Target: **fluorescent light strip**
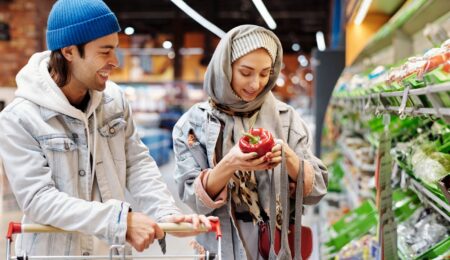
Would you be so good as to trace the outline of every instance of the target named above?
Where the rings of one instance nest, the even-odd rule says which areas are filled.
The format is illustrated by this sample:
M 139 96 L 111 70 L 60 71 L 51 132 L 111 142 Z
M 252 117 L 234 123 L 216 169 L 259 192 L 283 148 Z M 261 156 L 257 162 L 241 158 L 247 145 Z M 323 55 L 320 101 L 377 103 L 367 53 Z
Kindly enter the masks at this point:
M 262 0 L 252 0 L 257 9 L 264 20 L 270 29 L 274 30 L 277 26 L 276 23 L 268 11 Z
M 324 37 L 324 36 L 323 32 L 319 31 L 317 32 L 316 33 L 316 40 L 319 51 L 324 51 L 326 48 Z
M 357 25 L 361 25 L 363 21 L 366 16 L 370 6 L 372 2 L 372 0 L 363 0 L 363 1 L 359 7 L 358 11 L 355 18 L 354 23 Z
M 189 16 L 201 25 L 219 37 L 222 38 L 226 33 L 222 30 L 207 20 L 193 9 L 189 6 L 182 0 L 170 0 L 178 7 Z

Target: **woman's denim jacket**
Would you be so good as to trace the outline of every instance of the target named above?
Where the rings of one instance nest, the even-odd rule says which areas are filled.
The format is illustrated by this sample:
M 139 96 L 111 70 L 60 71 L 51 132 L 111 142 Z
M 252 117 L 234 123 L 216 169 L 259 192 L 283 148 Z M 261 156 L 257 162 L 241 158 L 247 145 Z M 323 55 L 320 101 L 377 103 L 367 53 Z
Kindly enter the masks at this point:
M 205 102 L 194 105 L 177 123 L 173 131 L 174 149 L 176 160 L 175 180 L 177 184 L 180 198 L 198 214 L 215 215 L 220 217 L 223 235 L 222 246 L 222 253 L 223 259 L 247 259 L 242 244 L 235 226 L 235 221 L 232 217 L 229 189 L 227 189 L 226 202 L 219 199 L 211 199 L 203 189 L 201 177 L 203 173 L 214 167 L 215 148 L 221 127 L 219 120 L 212 114 L 210 105 Z M 277 101 L 277 107 L 282 121 L 284 134 L 287 138 L 286 142 L 293 150 L 311 163 L 315 170 L 315 175 L 313 191 L 303 199 L 305 204 L 315 204 L 326 194 L 327 180 L 327 171 L 325 165 L 311 153 L 311 136 L 307 127 L 292 107 L 284 103 Z M 270 192 L 269 182 L 269 173 L 259 178 L 258 189 L 259 199 L 267 213 Z M 213 252 L 217 252 L 217 243 L 213 233 L 198 236 L 199 243 L 207 249 Z M 193 134 L 197 140 L 191 144 L 189 139 Z

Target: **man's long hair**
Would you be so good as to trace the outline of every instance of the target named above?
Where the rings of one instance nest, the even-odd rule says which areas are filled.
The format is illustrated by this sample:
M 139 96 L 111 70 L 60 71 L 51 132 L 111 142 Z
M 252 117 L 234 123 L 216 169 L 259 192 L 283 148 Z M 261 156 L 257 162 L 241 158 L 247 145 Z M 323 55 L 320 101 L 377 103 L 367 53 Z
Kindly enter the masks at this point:
M 48 66 L 48 70 L 50 74 L 55 81 L 58 87 L 60 87 L 60 88 L 64 86 L 68 83 L 70 79 L 69 68 L 69 64 L 68 62 L 63 55 L 61 49 L 57 49 L 59 50 L 52 51 L 50 56 L 50 60 Z M 81 57 L 82 58 L 84 58 L 84 50 L 85 44 L 79 44 L 81 45 L 76 45 L 76 46 Z

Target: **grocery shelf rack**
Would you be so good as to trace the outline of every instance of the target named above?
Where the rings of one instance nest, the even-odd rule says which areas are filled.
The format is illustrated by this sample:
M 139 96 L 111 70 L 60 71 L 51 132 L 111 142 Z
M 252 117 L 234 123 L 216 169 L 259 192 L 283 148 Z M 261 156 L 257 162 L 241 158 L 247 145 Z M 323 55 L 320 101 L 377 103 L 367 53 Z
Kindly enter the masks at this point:
M 432 85 L 416 89 L 412 89 L 408 87 L 401 91 L 373 93 L 351 96 L 344 96 L 338 95 L 333 97 L 331 103 L 332 105 L 345 108 L 352 112 L 374 113 L 379 114 L 385 112 L 391 112 L 396 113 L 401 116 L 433 116 L 444 119 L 448 123 L 450 123 L 450 108 L 444 106 L 440 100 L 439 95 L 443 94 L 450 95 L 450 81 L 442 84 Z M 432 107 L 423 107 L 421 104 L 413 106 L 408 106 L 408 100 L 418 100 L 420 96 L 426 96 L 432 105 Z M 401 106 L 395 106 L 389 105 L 386 101 L 387 98 L 396 98 L 401 99 Z

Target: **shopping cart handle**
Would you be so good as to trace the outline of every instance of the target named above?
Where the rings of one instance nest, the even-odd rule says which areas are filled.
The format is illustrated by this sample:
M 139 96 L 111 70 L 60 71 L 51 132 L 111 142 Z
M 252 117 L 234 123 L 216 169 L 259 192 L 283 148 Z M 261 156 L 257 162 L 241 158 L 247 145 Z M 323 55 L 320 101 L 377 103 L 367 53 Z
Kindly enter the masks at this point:
M 194 228 L 194 224 L 185 222 L 181 223 L 168 223 L 164 222 L 162 223 L 158 223 L 157 225 L 165 232 L 191 232 L 195 231 L 206 232 L 210 231 L 203 225 L 201 225 L 197 228 Z
M 200 225 L 199 228 L 194 228 L 193 224 L 185 222 L 186 223 L 158 223 L 158 226 L 165 232 L 190 232 L 194 231 L 207 232 L 215 232 L 216 234 L 216 239 L 223 236 L 222 235 L 222 234 L 220 226 L 220 222 L 217 218 L 217 220 L 210 220 L 211 225 L 211 229 L 207 229 L 204 225 Z
M 14 222 L 10 222 L 9 225 L 7 235 L 7 239 L 11 239 L 13 234 L 20 233 L 37 233 L 56 232 L 69 232 L 71 231 L 66 231 L 52 226 L 36 224 L 25 224 Z
M 215 221 L 211 220 L 211 228 L 209 231 L 205 226 L 201 225 L 199 228 L 195 229 L 191 223 L 157 223 L 164 232 L 183 232 L 200 231 L 207 232 L 211 231 L 216 233 L 216 238 L 222 237 L 219 220 Z M 6 238 L 11 240 L 13 234 L 22 233 L 30 233 L 53 232 L 69 232 L 51 226 L 35 224 L 24 224 L 16 222 L 10 222 L 9 225 L 7 234 Z
M 210 220 L 211 225 L 211 229 L 207 229 L 204 225 L 200 225 L 198 228 L 194 228 L 193 224 L 191 223 L 183 222 L 185 223 L 158 223 L 158 226 L 165 232 L 190 232 L 194 231 L 207 232 L 215 232 L 216 234 L 216 238 L 221 237 L 222 237 L 219 220 Z
M 217 238 L 222 237 L 222 234 L 220 226 L 220 220 L 216 219 L 218 220 L 210 220 L 211 225 L 212 227 L 210 231 L 214 231 L 216 234 L 216 239 L 219 239 Z
M 17 233 L 21 233 L 22 232 L 21 223 L 14 222 L 10 222 L 8 228 L 6 239 L 8 240 L 12 240 L 12 235 Z

